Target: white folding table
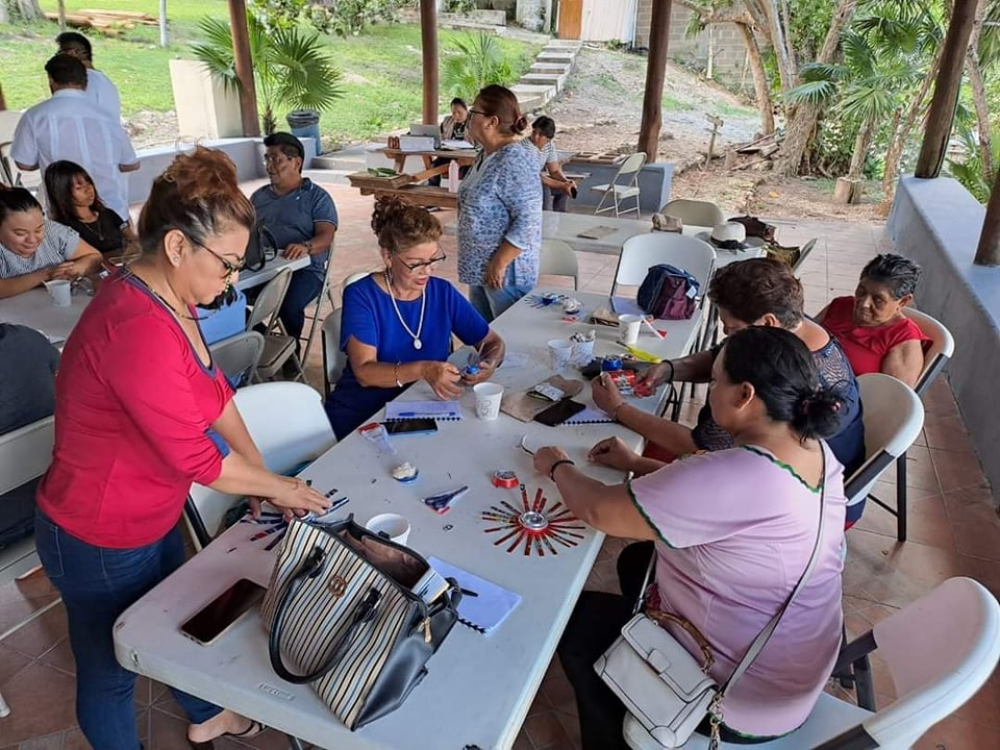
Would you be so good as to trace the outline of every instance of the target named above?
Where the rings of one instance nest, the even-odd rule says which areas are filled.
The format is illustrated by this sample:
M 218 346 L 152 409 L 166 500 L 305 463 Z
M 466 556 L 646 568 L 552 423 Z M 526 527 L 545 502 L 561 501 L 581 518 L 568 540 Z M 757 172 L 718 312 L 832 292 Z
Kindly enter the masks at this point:
M 308 686 L 286 684 L 270 669 L 265 632 L 255 613 L 209 647 L 200 646 L 181 635 L 178 626 L 242 576 L 267 585 L 277 551 L 265 552 L 266 541 L 249 539 L 260 528 L 250 523 L 237 523 L 123 614 L 113 630 L 118 659 L 127 668 L 226 707 L 320 747 L 341 750 L 460 750 L 470 744 L 485 750 L 508 750 L 513 744 L 602 543 L 602 534 L 588 530 L 579 546 L 540 557 L 506 552 L 507 544 L 497 547 L 480 512 L 503 499 L 519 503 L 519 491 L 494 488 L 489 479 L 498 468 L 514 470 L 533 496 L 539 486 L 554 501 L 556 488 L 532 469 L 532 459 L 518 446 L 523 435 L 531 446 L 561 445 L 579 465 L 605 482 L 621 482 L 621 473 L 586 463 L 586 451 L 601 438 L 619 434 L 632 448 L 640 448 L 641 438 L 618 423 L 552 427 L 518 421 L 504 414 L 491 423 L 475 419 L 472 389 L 461 398 L 464 417 L 459 421 L 440 423 L 437 434 L 393 437 L 397 455 L 386 455 L 356 433 L 335 446 L 302 473 L 322 493 L 334 487 L 352 499 L 343 509 L 361 523 L 387 510 L 405 516 L 413 527 L 407 544 L 424 555 L 433 555 L 522 594 L 523 601 L 496 631 L 486 636 L 458 624 L 428 665 L 429 674 L 397 711 L 353 733 L 341 726 Z M 526 389 L 551 375 L 546 341 L 593 327 L 585 323 L 564 323 L 559 305 L 535 309 L 523 299 L 493 324 L 511 352 L 528 355 L 524 366 L 500 368 L 494 379 L 509 389 Z M 669 332 L 661 341 L 645 330 L 638 346 L 664 357 L 680 356 L 690 348 L 700 321 L 657 322 Z M 419 499 L 466 485 L 472 490 L 445 515 L 437 515 Z M 419 467 L 417 482 L 403 485 L 391 479 L 389 470 L 405 460 Z M 613 341 L 618 331 L 599 327 L 595 355 L 623 351 Z M 426 383 L 417 383 L 400 397 L 405 400 L 432 398 Z M 607 305 L 607 296 L 578 293 L 586 311 Z M 657 409 L 665 388 L 657 396 L 635 401 L 644 408 Z M 590 404 L 589 385 L 580 396 Z
M 282 268 L 290 268 L 293 272 L 306 267 L 311 263 L 311 256 L 305 256 L 291 260 L 278 255 L 276 258 L 268 260 L 263 268 L 258 271 L 245 271 L 241 272 L 235 286 L 243 291 L 263 285 L 275 277 Z

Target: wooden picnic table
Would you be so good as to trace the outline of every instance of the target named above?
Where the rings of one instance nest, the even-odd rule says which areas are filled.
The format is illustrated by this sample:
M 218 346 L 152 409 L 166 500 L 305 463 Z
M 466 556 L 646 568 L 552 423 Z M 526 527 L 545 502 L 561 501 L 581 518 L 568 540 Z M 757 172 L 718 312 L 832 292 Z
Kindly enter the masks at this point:
M 437 158 L 444 158 L 452 160 L 457 160 L 460 166 L 468 166 L 473 163 L 478 153 L 475 148 L 459 149 L 405 150 L 388 148 L 384 148 L 380 151 L 386 156 L 394 160 L 394 168 L 399 173 L 404 173 L 405 161 L 408 156 L 419 156 L 423 158 L 425 170 L 431 169 L 433 160 Z

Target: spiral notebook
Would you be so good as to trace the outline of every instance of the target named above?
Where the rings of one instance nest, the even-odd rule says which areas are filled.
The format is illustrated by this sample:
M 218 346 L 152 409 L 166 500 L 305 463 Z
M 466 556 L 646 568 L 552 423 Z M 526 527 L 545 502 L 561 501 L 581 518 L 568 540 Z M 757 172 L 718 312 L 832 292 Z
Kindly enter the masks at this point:
M 458 607 L 459 622 L 481 633 L 488 635 L 500 626 L 521 601 L 522 596 L 434 557 L 429 557 L 428 562 L 442 577 L 455 579 L 464 593 Z
M 385 408 L 385 421 L 396 421 L 408 419 L 430 419 L 448 421 L 456 421 L 462 418 L 461 406 L 459 401 L 394 401 L 387 404 Z
M 612 417 L 602 410 L 588 406 L 584 410 L 562 422 L 562 426 L 569 425 L 593 424 L 602 423 L 614 423 Z

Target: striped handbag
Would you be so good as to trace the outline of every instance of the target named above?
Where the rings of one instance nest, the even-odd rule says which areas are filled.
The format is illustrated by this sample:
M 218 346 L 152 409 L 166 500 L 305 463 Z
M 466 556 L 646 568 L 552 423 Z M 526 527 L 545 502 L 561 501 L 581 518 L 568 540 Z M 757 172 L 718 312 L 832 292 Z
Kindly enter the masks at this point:
M 298 519 L 291 521 L 260 613 L 269 635 L 269 650 L 272 666 L 279 677 L 295 684 L 308 683 L 342 723 L 350 729 L 359 728 L 395 710 L 427 673 L 426 662 L 437 650 L 457 620 L 457 607 L 461 594 L 452 580 L 444 593 L 428 603 L 411 590 L 429 569 L 429 564 L 412 550 L 379 537 L 353 522 L 353 516 L 334 524 L 315 525 Z

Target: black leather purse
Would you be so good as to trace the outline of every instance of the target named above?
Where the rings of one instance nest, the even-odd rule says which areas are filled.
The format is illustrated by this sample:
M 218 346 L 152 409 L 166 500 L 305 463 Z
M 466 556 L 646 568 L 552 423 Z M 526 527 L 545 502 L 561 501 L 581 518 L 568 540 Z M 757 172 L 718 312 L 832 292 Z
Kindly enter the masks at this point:
M 427 673 L 426 665 L 455 625 L 461 593 L 455 581 L 447 580 L 441 593 L 428 602 L 412 590 L 431 568 L 416 552 L 369 532 L 349 518 L 338 523 L 321 525 L 295 519 L 287 532 L 261 612 L 269 637 L 269 654 L 274 671 L 286 681 L 298 684 L 308 683 L 342 723 L 353 731 L 398 708 Z
M 277 244 L 274 236 L 263 223 L 257 222 L 251 230 L 245 257 L 245 267 L 247 271 L 254 272 L 263 269 L 267 261 L 275 258 L 278 251 Z

